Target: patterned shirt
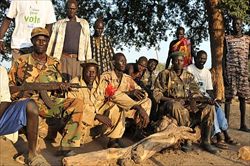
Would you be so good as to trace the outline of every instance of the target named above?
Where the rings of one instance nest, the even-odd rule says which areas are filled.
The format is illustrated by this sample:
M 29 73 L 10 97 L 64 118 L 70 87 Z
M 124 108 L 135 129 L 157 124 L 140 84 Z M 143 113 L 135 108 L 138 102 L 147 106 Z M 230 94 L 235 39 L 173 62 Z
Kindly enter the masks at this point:
M 66 29 L 68 18 L 66 18 L 61 20 L 60 20 L 54 25 L 52 34 L 51 35 L 49 43 L 47 50 L 47 55 L 53 56 L 59 60 L 61 59 L 61 56 L 63 52 L 63 48 L 64 44 Z M 78 18 L 76 15 L 76 22 L 79 22 L 82 28 L 79 38 L 80 38 L 79 43 L 78 59 L 79 61 L 83 61 L 89 59 L 91 59 L 91 54 L 90 37 L 90 33 L 89 26 L 88 22 L 84 19 Z
M 54 58 L 49 56 L 47 56 L 47 62 L 43 64 L 38 60 L 33 57 L 32 54 L 26 54 L 17 59 L 10 69 L 9 74 L 10 85 L 20 86 L 21 85 L 25 82 L 32 83 L 36 82 L 37 83 L 61 82 L 62 82 L 62 78 L 59 72 L 58 72 L 60 69 L 60 65 L 58 61 Z M 37 92 L 30 92 L 31 98 L 35 100 L 39 107 L 39 114 L 43 116 L 47 114 L 48 110 L 43 101 Z M 52 101 L 56 104 L 62 103 L 61 102 L 65 99 L 63 98 L 58 98 L 57 96 L 53 95 L 49 92 L 48 91 L 48 95 Z M 18 99 L 23 96 L 18 96 L 18 94 L 12 94 L 12 98 Z
M 156 79 L 155 83 L 154 96 L 157 102 L 161 102 L 160 101 L 163 96 L 173 98 L 188 97 L 195 94 L 203 96 L 199 90 L 199 87 L 195 81 L 195 79 L 193 75 L 187 71 L 185 70 L 183 70 L 182 74 L 179 76 L 177 75 L 173 69 L 166 69 L 159 73 L 158 77 Z
M 236 37 L 232 35 L 229 35 L 225 37 L 227 52 L 225 59 L 226 63 L 225 72 L 225 78 L 227 82 L 229 85 L 225 87 L 226 93 L 226 97 L 232 98 L 235 95 L 237 95 L 244 98 L 249 98 L 250 88 L 249 90 L 248 71 L 248 60 L 250 45 L 250 37 L 246 35 L 245 35 L 241 37 Z
M 100 38 L 92 36 L 91 37 L 91 42 L 92 54 L 92 58 L 96 60 L 99 66 L 100 73 L 104 73 L 103 72 L 112 70 L 112 65 L 111 61 L 114 54 L 113 48 L 112 47 L 111 42 L 109 38 L 105 36 L 101 36 Z
M 178 40 L 174 40 L 170 43 L 169 54 L 170 56 L 171 54 L 171 53 L 179 51 L 184 53 L 184 67 L 186 67 L 191 64 L 192 64 L 192 51 L 191 44 L 190 40 L 186 38 L 183 38 L 179 40 L 177 39 Z

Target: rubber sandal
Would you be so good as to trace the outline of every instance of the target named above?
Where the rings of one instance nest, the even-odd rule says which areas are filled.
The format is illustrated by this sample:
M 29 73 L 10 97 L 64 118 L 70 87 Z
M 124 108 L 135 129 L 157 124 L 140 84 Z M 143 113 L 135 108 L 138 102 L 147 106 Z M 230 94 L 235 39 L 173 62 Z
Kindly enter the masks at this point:
M 216 143 L 214 143 L 215 146 L 221 149 L 228 149 L 228 147 L 225 143 L 224 141 L 220 141 Z
M 15 155 L 13 158 L 15 161 L 23 165 L 25 164 L 25 157 L 21 154 L 19 155 Z
M 27 162 L 26 162 L 28 166 L 51 166 L 42 155 L 38 155 L 32 158 L 27 160 Z

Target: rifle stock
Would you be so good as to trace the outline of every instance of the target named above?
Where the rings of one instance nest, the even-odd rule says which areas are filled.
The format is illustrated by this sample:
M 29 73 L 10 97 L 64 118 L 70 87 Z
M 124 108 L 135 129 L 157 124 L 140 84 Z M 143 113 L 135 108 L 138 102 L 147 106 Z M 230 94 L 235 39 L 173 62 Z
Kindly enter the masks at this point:
M 71 88 L 91 88 L 88 86 L 82 86 L 77 83 L 72 83 L 56 82 L 51 82 L 49 83 L 24 83 L 20 86 L 10 86 L 10 92 L 11 94 L 22 91 L 26 91 L 30 90 L 35 91 L 40 91 L 44 90 L 48 91 L 59 90 L 62 85 L 67 86 Z

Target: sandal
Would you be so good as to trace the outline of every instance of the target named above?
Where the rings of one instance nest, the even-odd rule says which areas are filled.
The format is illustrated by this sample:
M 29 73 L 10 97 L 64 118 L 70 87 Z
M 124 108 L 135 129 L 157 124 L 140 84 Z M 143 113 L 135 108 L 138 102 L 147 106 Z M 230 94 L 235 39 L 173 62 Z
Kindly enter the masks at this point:
M 231 138 L 230 136 L 229 138 L 225 139 L 225 141 L 227 144 L 234 145 L 239 145 L 241 144 Z
M 28 166 L 51 166 L 42 155 L 38 155 L 32 158 L 27 160 L 27 162 L 26 162 Z
M 214 143 L 215 146 L 221 149 L 228 149 L 228 147 L 222 139 L 221 141 L 219 141 L 216 143 Z
M 17 162 L 23 165 L 25 164 L 25 156 L 22 154 L 17 154 L 13 156 L 13 159 Z

